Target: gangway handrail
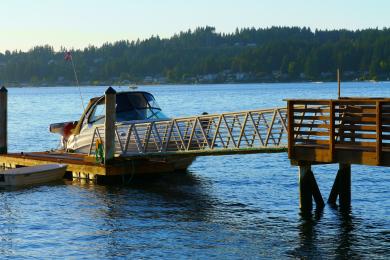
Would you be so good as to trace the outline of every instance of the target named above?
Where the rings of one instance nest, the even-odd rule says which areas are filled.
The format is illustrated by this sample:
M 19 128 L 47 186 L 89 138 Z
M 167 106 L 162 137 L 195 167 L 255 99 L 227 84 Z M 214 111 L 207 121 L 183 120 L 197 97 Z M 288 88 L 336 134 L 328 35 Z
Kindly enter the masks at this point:
M 180 117 L 166 120 L 121 122 L 115 124 L 115 156 L 127 157 L 125 156 L 162 153 L 171 154 L 176 152 L 196 154 L 197 150 L 200 153 L 206 150 L 211 151 L 232 150 L 254 148 L 276 148 L 287 147 L 287 108 L 278 108 L 251 110 L 236 112 L 230 112 L 218 114 L 211 114 L 187 117 Z M 101 139 L 104 145 L 104 125 L 97 125 L 90 144 L 89 155 L 95 154 L 95 143 L 97 138 Z

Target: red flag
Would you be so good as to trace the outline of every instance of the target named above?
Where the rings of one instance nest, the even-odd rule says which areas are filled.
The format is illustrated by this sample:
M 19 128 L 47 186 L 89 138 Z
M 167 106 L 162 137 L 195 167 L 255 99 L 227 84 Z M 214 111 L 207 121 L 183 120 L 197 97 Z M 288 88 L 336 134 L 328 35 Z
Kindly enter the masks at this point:
M 67 61 L 71 61 L 72 60 L 72 56 L 70 52 L 66 52 L 64 56 L 64 59 Z

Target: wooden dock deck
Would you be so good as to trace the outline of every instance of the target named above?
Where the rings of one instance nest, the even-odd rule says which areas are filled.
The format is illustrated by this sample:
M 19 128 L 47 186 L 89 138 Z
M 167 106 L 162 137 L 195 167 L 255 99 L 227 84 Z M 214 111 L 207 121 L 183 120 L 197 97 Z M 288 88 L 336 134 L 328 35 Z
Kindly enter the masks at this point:
M 336 100 L 288 100 L 289 150 L 289 158 L 298 163 L 301 161 L 319 163 L 344 163 L 383 166 L 390 166 L 390 99 L 380 98 L 363 99 L 359 98 L 348 98 Z
M 52 152 L 32 152 L 30 153 L 12 153 L 4 154 L 0 155 L 0 165 L 6 169 L 15 168 L 45 164 L 59 163 L 68 165 L 67 170 L 68 174 L 73 174 L 70 176 L 81 178 L 90 179 L 94 179 L 98 175 L 106 175 L 106 170 L 104 166 L 91 160 L 88 160 L 87 156 L 79 154 L 75 154 Z
M 50 151 L 44 152 L 13 153 L 3 154 L 0 155 L 0 164 L 3 168 L 8 169 L 46 164 L 59 163 L 68 165 L 67 170 L 68 177 L 79 179 L 95 180 L 100 177 L 116 177 L 126 175 L 142 175 L 155 173 L 157 168 L 159 173 L 170 172 L 177 170 L 169 161 L 181 159 L 192 159 L 199 156 L 217 156 L 237 154 L 245 154 L 274 153 L 287 152 L 287 146 L 279 147 L 261 147 L 232 149 L 206 150 L 202 150 L 182 152 L 181 151 L 173 152 L 164 152 L 166 153 L 157 152 L 145 154 L 136 154 L 124 157 L 120 156 L 114 158 L 110 163 L 104 164 L 96 161 L 95 156 L 83 154 L 67 153 Z
M 313 164 L 339 163 L 339 169 L 329 197 L 328 202 L 334 204 L 339 196 L 340 206 L 349 208 L 351 201 L 351 164 L 355 164 L 375 166 L 390 166 L 390 98 L 341 98 L 336 100 L 288 100 L 288 154 L 292 164 L 300 167 L 299 173 L 300 181 L 300 196 L 301 208 L 306 210 L 312 208 L 312 198 L 316 200 L 317 207 L 323 207 L 324 203 L 311 169 Z

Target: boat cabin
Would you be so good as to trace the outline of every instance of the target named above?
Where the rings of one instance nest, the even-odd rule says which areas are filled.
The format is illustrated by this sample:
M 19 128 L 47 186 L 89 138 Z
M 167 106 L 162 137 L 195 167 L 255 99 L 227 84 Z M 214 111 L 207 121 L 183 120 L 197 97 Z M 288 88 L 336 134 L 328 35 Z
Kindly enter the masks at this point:
M 81 117 L 79 121 L 75 121 L 52 124 L 50 126 L 50 132 L 55 133 L 59 133 L 62 137 L 62 148 L 74 150 L 74 151 L 85 152 L 84 149 L 88 142 L 90 142 L 95 126 L 104 124 L 105 118 L 105 96 L 99 96 L 91 99 L 87 107 Z M 166 115 L 164 115 L 160 107 L 159 107 L 152 94 L 142 91 L 129 91 L 127 92 L 118 92 L 116 95 L 116 122 L 130 122 L 128 121 L 147 122 L 169 119 Z M 83 149 L 78 149 L 83 146 Z
M 116 122 L 155 120 L 168 119 L 168 117 L 164 115 L 154 98 L 153 95 L 147 92 L 138 91 L 136 92 L 133 91 L 129 92 L 120 92 L 116 94 Z M 74 132 L 76 135 L 85 125 L 95 125 L 104 123 L 105 115 L 105 95 L 100 97 L 91 99 Z

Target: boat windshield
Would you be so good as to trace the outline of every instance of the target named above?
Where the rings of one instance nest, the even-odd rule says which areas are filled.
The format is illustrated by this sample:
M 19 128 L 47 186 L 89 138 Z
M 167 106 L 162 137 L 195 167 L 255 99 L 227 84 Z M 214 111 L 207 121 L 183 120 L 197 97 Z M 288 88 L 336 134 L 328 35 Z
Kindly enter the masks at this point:
M 168 117 L 163 114 L 160 108 L 152 95 L 148 93 L 144 92 L 127 92 L 123 93 L 118 93 L 116 96 L 116 121 L 119 122 L 136 120 L 159 119 L 168 119 Z M 98 103 L 89 117 L 89 123 L 100 124 L 104 123 L 105 107 L 104 102 L 104 98 L 98 102 Z

